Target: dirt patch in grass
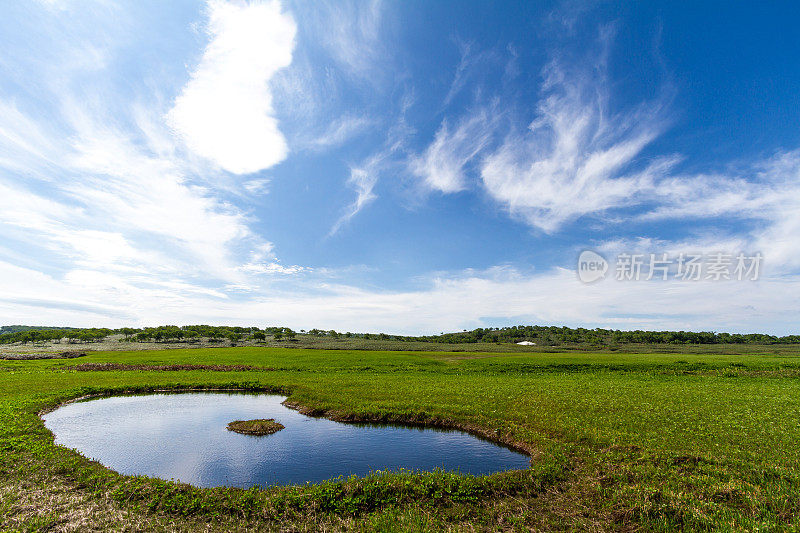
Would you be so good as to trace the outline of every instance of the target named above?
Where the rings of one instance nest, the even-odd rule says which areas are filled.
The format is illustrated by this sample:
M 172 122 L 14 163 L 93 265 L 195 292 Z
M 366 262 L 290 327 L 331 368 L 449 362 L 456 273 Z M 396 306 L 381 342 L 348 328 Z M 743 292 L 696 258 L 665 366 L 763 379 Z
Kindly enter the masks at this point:
M 242 434 L 260 436 L 270 435 L 284 429 L 285 426 L 273 419 L 257 419 L 245 421 L 239 420 L 231 422 L 227 425 L 227 429 L 230 431 Z
M 187 371 L 200 370 L 224 372 L 249 371 L 270 371 L 274 369 L 265 367 L 258 367 L 247 365 L 225 365 L 217 364 L 213 365 L 201 364 L 184 364 L 162 365 L 130 364 L 110 363 L 85 363 L 69 367 L 70 370 L 83 371 Z

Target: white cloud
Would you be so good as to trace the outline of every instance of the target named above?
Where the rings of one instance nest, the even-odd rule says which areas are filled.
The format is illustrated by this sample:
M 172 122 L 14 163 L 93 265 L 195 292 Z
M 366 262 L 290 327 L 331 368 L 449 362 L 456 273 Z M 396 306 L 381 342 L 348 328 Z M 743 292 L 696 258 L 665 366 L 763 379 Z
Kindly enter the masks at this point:
M 37 122 L 32 120 L 25 114 L 12 102 L 0 100 L 0 157 L 0 166 L 16 172 L 21 172 L 25 175 L 35 174 L 39 177 L 45 177 L 46 173 L 41 170 L 57 162 L 60 155 L 56 144 L 51 137 L 47 135 Z
M 355 116 L 344 116 L 336 120 L 332 121 L 324 132 L 314 139 L 310 144 L 314 147 L 319 149 L 339 146 L 354 137 L 362 133 L 375 124 L 375 121 L 367 117 Z
M 787 332 L 794 328 L 800 279 L 794 277 L 762 280 L 758 282 L 707 282 L 665 283 L 604 281 L 594 285 L 586 285 L 579 282 L 574 270 L 556 269 L 533 276 L 510 275 L 502 269 L 500 275 L 490 272 L 435 280 L 428 290 L 388 293 L 365 291 L 350 287 L 331 288 L 331 293 L 318 297 L 287 296 L 270 302 L 252 303 L 253 310 L 298 327 L 316 327 L 411 333 L 448 331 L 485 326 L 487 318 L 526 323 L 567 324 L 575 326 L 659 329 L 759 331 Z M 660 309 L 654 311 L 654 301 Z
M 48 9 L 61 11 L 66 8 L 66 0 L 36 0 L 39 4 Z
M 610 109 L 611 95 L 605 72 L 611 32 L 605 30 L 601 33 L 602 51 L 597 55 L 565 65 L 563 61 L 553 60 L 544 69 L 540 98 L 535 107 L 535 117 L 524 131 L 500 128 L 507 122 L 499 118 L 506 116 L 511 120 L 520 114 L 507 99 L 496 97 L 492 103 L 462 116 L 454 129 L 444 120 L 432 141 L 422 153 L 411 158 L 408 169 L 428 189 L 452 194 L 469 188 L 474 163 L 485 192 L 513 215 L 546 232 L 554 232 L 567 223 L 588 214 L 598 214 L 611 209 L 640 204 L 645 197 L 654 195 L 656 182 L 673 168 L 680 158 L 670 156 L 639 161 L 644 150 L 665 128 L 664 97 L 616 113 Z M 470 57 L 474 56 L 469 46 L 465 46 L 447 102 L 459 88 Z
M 201 273 L 220 279 L 239 279 L 228 247 L 235 242 L 253 237 L 242 214 L 217 200 L 202 188 L 189 186 L 186 181 L 190 169 L 182 159 L 164 158 L 142 150 L 119 132 L 84 125 L 73 144 L 73 156 L 67 160 L 71 167 L 82 174 L 82 179 L 64 184 L 61 189 L 72 196 L 75 203 L 87 205 L 94 220 L 103 220 L 107 226 L 115 227 L 129 234 L 138 233 L 153 244 L 172 246 L 172 254 L 175 260 L 189 265 L 187 272 Z
M 443 121 L 432 142 L 422 154 L 412 157 L 409 163 L 409 168 L 414 175 L 421 179 L 426 188 L 447 193 L 453 193 L 466 189 L 465 167 L 486 147 L 491 139 L 495 125 L 486 110 L 482 110 L 461 121 L 452 132 L 446 121 Z
M 272 262 L 270 263 L 249 263 L 242 266 L 241 269 L 246 272 L 254 274 L 271 274 L 292 275 L 312 271 L 310 268 L 297 265 L 284 266 L 277 262 Z
M 351 167 L 350 174 L 347 184 L 355 189 L 357 196 L 353 203 L 348 207 L 347 211 L 333 226 L 330 231 L 329 236 L 338 232 L 344 224 L 348 222 L 362 209 L 377 198 L 373 191 L 378 179 L 379 174 L 386 158 L 386 153 L 379 153 L 369 158 L 357 167 Z
M 68 281 L 77 272 L 104 272 L 139 288 L 150 286 L 171 287 L 177 292 L 203 292 L 210 283 L 249 283 L 248 274 L 239 269 L 242 248 L 268 246 L 249 229 L 249 221 L 241 211 L 218 198 L 215 190 L 200 185 L 205 180 L 212 184 L 220 173 L 182 154 L 163 123 L 158 125 L 159 110 L 132 106 L 133 127 L 120 130 L 104 111 L 80 104 L 69 93 L 60 95 L 62 113 L 54 123 L 49 116 L 30 116 L 0 98 L 0 127 L 0 151 L 11 156 L 6 160 L 0 156 L 0 194 L 8 204 L 0 213 L 0 233 L 4 241 L 27 247 L 47 272 L 58 272 Z M 49 130 L 41 126 L 47 121 Z
M 509 134 L 499 148 L 485 157 L 481 169 L 481 177 L 487 193 L 511 212 L 544 231 L 553 232 L 567 222 L 588 214 L 637 203 L 644 192 L 652 190 L 654 180 L 670 169 L 675 160 L 668 158 L 653 161 L 641 171 L 631 171 L 630 167 L 643 150 L 663 129 L 664 123 L 660 116 L 660 104 L 645 105 L 626 113 L 612 114 L 608 112 L 609 93 L 602 81 L 582 75 L 567 73 L 554 61 L 547 69 L 544 85 L 545 97 L 537 104 L 537 117 L 524 134 Z
M 373 191 L 378 181 L 380 174 L 393 165 L 396 154 L 405 150 L 407 138 L 414 133 L 413 128 L 409 127 L 406 121 L 406 113 L 413 103 L 413 98 L 406 93 L 401 99 L 399 116 L 387 133 L 383 148 L 365 159 L 359 164 L 350 167 L 350 176 L 346 183 L 356 191 L 356 198 L 343 216 L 338 219 L 329 232 L 329 236 L 334 235 L 347 223 L 366 206 L 376 199 L 377 195 Z
M 472 43 L 459 43 L 461 57 L 457 67 L 449 90 L 444 100 L 444 106 L 448 106 L 452 100 L 462 89 L 466 81 L 466 74 L 471 62 L 471 58 L 470 54 L 472 46 Z
M 210 41 L 199 64 L 168 114 L 170 123 L 192 151 L 213 161 L 222 168 L 236 174 L 247 174 L 275 165 L 286 157 L 288 148 L 274 113 L 269 82 L 275 73 L 291 64 L 296 30 L 296 26 L 291 16 L 283 12 L 279 0 L 256 1 L 245 3 L 211 0 L 208 5 Z
M 186 152 L 164 126 L 157 95 L 141 106 L 115 101 L 109 107 L 130 110 L 130 116 L 117 116 L 86 102 L 111 98 L 81 77 L 69 80 L 69 70 L 107 69 L 110 54 L 81 45 L 58 57 L 87 57 L 86 65 L 71 61 L 47 87 L 32 87 L 28 106 L 0 98 L 0 195 L 6 202 L 0 213 L 0 315 L 5 322 L 98 325 L 177 323 L 279 323 L 293 326 L 419 333 L 486 325 L 490 318 L 527 322 L 655 328 L 787 331 L 795 327 L 800 282 L 790 269 L 800 266 L 795 241 L 800 231 L 800 153 L 788 152 L 739 173 L 690 176 L 672 175 L 676 158 L 638 161 L 663 126 L 659 102 L 621 113 L 610 113 L 608 89 L 599 79 L 550 67 L 536 120 L 525 133 L 500 132 L 493 112 L 481 110 L 441 125 L 430 147 L 408 160 L 405 141 L 414 131 L 404 120 L 410 97 L 377 153 L 352 166 L 348 183 L 357 198 L 330 232 L 334 233 L 375 199 L 378 176 L 410 161 L 427 187 L 449 193 L 468 188 L 473 164 L 479 167 L 479 180 L 499 203 L 533 225 L 551 231 L 580 216 L 620 206 L 637 205 L 641 220 L 730 217 L 753 223 L 750 231 L 713 232 L 685 242 L 608 242 L 604 251 L 625 246 L 763 251 L 766 265 L 784 265 L 783 278 L 769 277 L 758 283 L 653 284 L 604 282 L 589 287 L 578 283 L 573 270 L 555 269 L 529 276 L 504 268 L 437 276 L 421 291 L 372 291 L 349 285 L 331 285 L 325 269 L 281 264 L 269 243 L 254 234 L 248 213 L 226 202 L 220 182 L 230 178 L 203 159 L 237 174 L 266 168 L 285 158 L 287 148 L 272 105 L 271 83 L 293 60 L 294 23 L 277 2 L 210 2 L 209 44 L 169 117 L 195 155 Z M 322 36 L 336 65 L 358 81 L 381 79 L 397 65 L 387 59 L 381 5 L 325 3 L 316 28 L 334 27 Z M 338 146 L 371 126 L 371 119 L 321 107 L 309 112 L 315 135 L 305 135 L 320 146 Z M 235 186 L 255 195 L 269 183 L 259 175 Z M 452 83 L 456 94 L 467 70 Z M 333 67 L 320 75 L 336 78 Z M 323 127 L 329 114 L 340 118 Z M 35 104 L 54 101 L 46 110 Z M 491 142 L 506 136 L 498 148 Z
M 269 192 L 269 188 L 270 180 L 266 179 L 254 179 L 246 181 L 242 184 L 243 187 L 248 193 L 256 195 L 261 195 L 265 194 Z
M 693 282 L 602 281 L 588 286 L 579 282 L 573 269 L 555 269 L 527 277 L 506 267 L 431 279 L 426 289 L 401 292 L 376 292 L 343 285 L 315 285 L 315 294 L 287 293 L 277 289 L 255 294 L 244 301 L 178 288 L 166 291 L 163 286 L 143 287 L 129 283 L 126 278 L 95 271 L 76 271 L 63 281 L 35 272 L 0 262 L 0 315 L 12 321 L 78 325 L 183 324 L 206 322 L 225 324 L 283 324 L 296 328 L 320 327 L 328 329 L 419 334 L 485 326 L 487 319 L 529 323 L 632 329 L 662 329 L 788 332 L 794 330 L 800 284 L 798 276 L 768 277 L 759 281 Z
M 353 1 L 349 0 L 315 1 L 306 21 L 310 27 L 319 32 L 319 37 L 329 53 L 337 62 L 344 72 L 351 76 L 372 82 L 377 82 L 380 73 L 375 71 L 378 63 L 386 63 L 388 54 L 382 39 L 383 15 L 383 3 L 379 0 Z
M 655 192 L 660 202 L 658 207 L 641 215 L 642 220 L 707 219 L 723 217 L 754 222 L 754 227 L 740 236 L 748 241 L 747 248 L 765 253 L 767 266 L 775 271 L 791 271 L 800 267 L 800 254 L 797 247 L 797 237 L 800 233 L 800 150 L 782 152 L 764 161 L 758 162 L 736 174 L 685 176 L 661 180 Z

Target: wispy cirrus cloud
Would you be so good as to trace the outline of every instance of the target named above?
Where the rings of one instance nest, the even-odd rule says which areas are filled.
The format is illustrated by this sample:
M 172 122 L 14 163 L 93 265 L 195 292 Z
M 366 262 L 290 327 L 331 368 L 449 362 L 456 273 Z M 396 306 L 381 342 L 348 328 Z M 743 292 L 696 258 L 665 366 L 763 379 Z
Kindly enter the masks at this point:
M 612 93 L 607 77 L 607 52 L 612 36 L 611 31 L 602 31 L 599 52 L 567 65 L 560 59 L 552 59 L 543 71 L 539 94 L 533 110 L 535 118 L 520 132 L 512 119 L 527 107 L 517 100 L 494 95 L 479 97 L 470 110 L 455 121 L 443 119 L 432 141 L 422 152 L 409 160 L 409 170 L 424 188 L 449 193 L 463 191 L 477 181 L 488 195 L 512 215 L 545 232 L 555 232 L 565 224 L 583 216 L 638 203 L 645 193 L 652 193 L 656 179 L 668 172 L 679 159 L 673 156 L 655 158 L 643 165 L 636 159 L 667 127 L 665 110 L 669 99 L 664 97 L 619 111 L 611 110 Z M 477 54 L 468 47 L 462 47 L 462 55 L 453 84 L 445 99 L 447 104 L 462 84 L 469 57 Z M 505 114 L 512 120 L 500 120 Z
M 57 164 L 62 154 L 60 144 L 45 132 L 45 125 L 33 120 L 20 110 L 13 101 L 0 100 L 0 145 L 3 149 L 0 153 L 0 166 L 10 171 L 18 171 L 30 176 L 47 179 L 46 168 Z
M 323 150 L 338 146 L 363 133 L 370 128 L 376 125 L 376 120 L 365 116 L 360 116 L 346 115 L 332 121 L 325 130 L 308 143 L 314 149 Z
M 519 102 L 507 102 L 488 113 L 479 104 L 459 118 L 454 129 L 445 118 L 432 141 L 421 153 L 410 157 L 408 169 L 425 189 L 449 193 L 463 191 L 480 182 L 484 192 L 509 214 L 546 233 L 555 233 L 582 217 L 590 217 L 606 228 L 619 226 L 622 221 L 637 224 L 659 221 L 695 219 L 704 223 L 697 229 L 703 249 L 735 243 L 747 249 L 769 252 L 773 272 L 790 271 L 800 265 L 791 237 L 799 230 L 800 165 L 797 151 L 782 151 L 772 156 L 715 172 L 686 174 L 678 171 L 683 155 L 646 152 L 669 127 L 668 111 L 671 104 L 671 87 L 666 83 L 657 99 L 614 110 L 615 97 L 607 72 L 613 28 L 603 28 L 598 51 L 579 61 L 564 62 L 559 56 L 549 62 L 542 73 L 542 82 L 534 110 L 535 117 L 522 132 L 495 117 L 519 109 Z M 721 220 L 738 220 L 741 226 L 733 233 L 717 223 Z M 457 70 L 456 89 L 465 65 L 466 49 Z
M 549 233 L 557 232 L 567 224 L 586 216 L 602 218 L 607 227 L 624 222 L 638 223 L 676 220 L 704 222 L 696 231 L 701 236 L 696 242 L 701 249 L 716 249 L 736 243 L 739 248 L 762 251 L 770 258 L 768 268 L 774 272 L 790 272 L 800 266 L 793 237 L 800 228 L 800 152 L 788 151 L 717 172 L 686 174 L 676 170 L 682 159 L 681 154 L 653 155 L 641 159 L 643 152 L 668 126 L 665 116 L 667 99 L 641 104 L 628 112 L 611 112 L 609 103 L 611 95 L 601 75 L 599 80 L 566 72 L 555 62 L 548 66 L 543 86 L 544 96 L 537 105 L 537 117 L 525 133 L 509 133 L 498 149 L 481 152 L 480 179 L 488 195 L 531 226 Z M 739 228 L 734 235 L 721 220 L 749 222 L 749 229 Z M 684 241 L 672 244 L 690 245 Z
M 41 175 L 38 164 L 32 164 L 25 188 L 18 178 L 20 158 L 11 167 L 0 165 L 0 189 L 6 198 L 13 201 L 13 207 L 0 214 L 3 235 L 10 236 L 38 235 L 36 243 L 60 254 L 83 268 L 92 265 L 99 270 L 117 271 L 134 269 L 155 276 L 176 276 L 199 275 L 224 279 L 235 277 L 235 260 L 231 257 L 229 247 L 234 242 L 256 238 L 250 231 L 243 215 L 215 198 L 206 190 L 186 183 L 192 166 L 182 160 L 159 156 L 131 141 L 128 135 L 94 123 L 95 118 L 86 117 L 66 138 L 55 135 L 37 147 L 45 152 L 41 161 L 54 161 L 58 156 L 59 164 L 47 163 L 46 172 L 61 176 L 57 182 Z
M 490 119 L 490 112 L 482 108 L 476 113 L 463 119 L 452 129 L 447 122 L 443 121 L 432 142 L 423 153 L 412 157 L 409 162 L 409 168 L 413 175 L 420 179 L 426 188 L 444 193 L 454 193 L 464 190 L 467 186 L 466 167 L 489 145 L 496 128 L 496 116 Z
M 375 83 L 389 70 L 384 67 L 376 70 L 377 64 L 387 62 L 391 55 L 387 47 L 384 32 L 384 3 L 380 0 L 370 0 L 359 2 L 349 0 L 335 1 L 326 1 L 313 2 L 313 8 L 309 10 L 296 6 L 296 10 L 303 19 L 308 28 L 314 31 L 319 31 L 320 42 L 330 55 L 338 64 L 344 74 L 359 80 Z
M 523 133 L 509 133 L 497 150 L 486 154 L 481 165 L 480 176 L 487 193 L 507 208 L 510 213 L 547 232 L 554 232 L 565 223 L 585 215 L 634 204 L 640 201 L 642 194 L 653 189 L 655 180 L 669 171 L 675 162 L 674 157 L 656 158 L 643 168 L 635 169 L 633 164 L 642 152 L 665 129 L 664 102 L 644 103 L 629 111 L 613 113 L 609 109 L 610 92 L 603 79 L 581 72 L 567 72 L 555 61 L 544 71 L 543 96 L 536 106 L 536 118 Z
M 470 54 L 473 44 L 468 42 L 466 43 L 459 43 L 461 57 L 454 74 L 453 79 L 447 94 L 444 99 L 443 104 L 445 107 L 449 105 L 457 94 L 461 91 L 465 84 L 467 75 L 471 60 L 471 56 Z
M 356 193 L 356 197 L 352 204 L 348 207 L 346 212 L 336 221 L 329 232 L 329 236 L 334 235 L 360 211 L 367 205 L 376 199 L 377 197 L 373 190 L 378 180 L 379 174 L 385 164 L 388 154 L 385 152 L 381 152 L 370 157 L 357 166 L 350 167 L 350 176 L 347 181 L 347 185 L 354 189 Z
M 356 191 L 356 198 L 346 211 L 333 225 L 328 236 L 335 234 L 365 207 L 375 200 L 377 196 L 373 191 L 378 182 L 380 175 L 390 169 L 401 169 L 404 165 L 400 159 L 407 156 L 407 146 L 408 140 L 416 131 L 408 124 L 406 116 L 409 110 L 413 106 L 414 98 L 412 94 L 405 93 L 400 100 L 397 117 L 389 128 L 382 146 L 379 150 L 365 158 L 358 164 L 350 165 L 350 175 L 347 181 L 347 185 Z

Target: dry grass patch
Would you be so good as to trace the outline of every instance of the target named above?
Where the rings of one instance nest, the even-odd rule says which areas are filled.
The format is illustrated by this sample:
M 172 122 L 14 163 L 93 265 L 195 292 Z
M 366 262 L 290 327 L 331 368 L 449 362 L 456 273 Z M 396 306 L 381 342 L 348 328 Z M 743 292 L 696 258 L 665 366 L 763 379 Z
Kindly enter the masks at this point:
M 115 501 L 80 489 L 59 478 L 49 478 L 46 483 L 29 480 L 1 480 L 0 485 L 0 530 L 7 531 L 97 532 L 116 531 L 213 531 L 212 524 L 188 523 L 182 519 L 179 524 L 174 518 L 147 514 L 137 514 L 123 508 Z

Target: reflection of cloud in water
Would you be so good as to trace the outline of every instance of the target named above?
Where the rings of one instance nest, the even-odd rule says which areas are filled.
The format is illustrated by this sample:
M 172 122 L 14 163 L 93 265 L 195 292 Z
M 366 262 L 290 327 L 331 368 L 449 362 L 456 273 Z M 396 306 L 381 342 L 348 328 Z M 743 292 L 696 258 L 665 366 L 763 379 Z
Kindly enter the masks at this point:
M 229 485 L 240 486 L 311 481 L 397 468 L 430 470 L 439 467 L 478 474 L 515 468 L 528 468 L 528 457 L 459 431 L 365 424 L 346 424 L 303 415 L 282 405 L 284 398 L 279 396 L 230 393 L 184 393 L 106 398 L 67 405 L 45 416 L 46 425 L 56 434 L 56 442 L 75 449 L 122 473 L 147 475 L 205 486 Z M 226 430 L 226 424 L 234 419 L 274 418 L 284 424 L 285 430 L 265 437 L 240 435 Z

